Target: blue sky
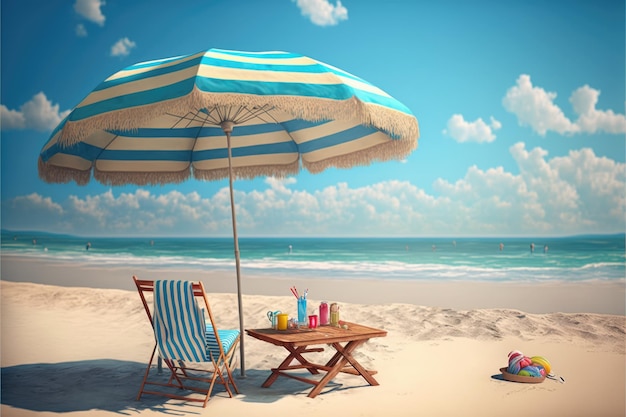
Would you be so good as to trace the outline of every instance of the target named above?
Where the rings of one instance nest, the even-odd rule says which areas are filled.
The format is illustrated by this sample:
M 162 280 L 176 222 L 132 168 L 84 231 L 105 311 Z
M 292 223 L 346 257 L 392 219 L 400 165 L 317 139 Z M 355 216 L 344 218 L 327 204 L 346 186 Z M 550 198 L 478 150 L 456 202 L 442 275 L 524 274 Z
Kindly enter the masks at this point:
M 394 161 L 346 170 L 332 169 L 314 175 L 304 171 L 287 179 L 262 178 L 235 181 L 239 236 L 534 236 L 624 232 L 626 212 L 625 11 L 624 1 L 465 1 L 284 0 L 176 1 L 73 0 L 46 2 L 35 0 L 3 0 L 1 4 L 1 228 L 37 230 L 84 235 L 166 235 L 229 236 L 231 231 L 227 181 L 209 182 L 194 181 L 159 187 L 108 187 L 92 181 L 88 186 L 45 184 L 37 175 L 37 156 L 56 124 L 102 80 L 122 68 L 138 62 L 198 52 L 211 48 L 257 51 L 283 50 L 307 55 L 360 76 L 402 101 L 417 117 L 421 131 L 418 148 L 404 161 Z

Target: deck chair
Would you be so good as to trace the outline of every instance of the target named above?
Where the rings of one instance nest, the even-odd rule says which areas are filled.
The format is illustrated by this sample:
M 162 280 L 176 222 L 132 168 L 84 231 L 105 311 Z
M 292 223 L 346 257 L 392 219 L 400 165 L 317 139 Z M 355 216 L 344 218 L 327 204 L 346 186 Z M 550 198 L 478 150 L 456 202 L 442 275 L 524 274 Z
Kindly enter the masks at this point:
M 224 386 L 226 391 L 230 397 L 239 392 L 232 375 L 231 367 L 240 337 L 240 330 L 222 330 L 217 327 L 202 282 L 164 280 L 160 281 L 142 280 L 132 276 L 154 331 L 155 343 L 140 389 L 137 400 L 144 394 L 162 395 L 171 398 L 202 402 L 205 408 L 216 383 Z M 156 353 L 166 365 L 170 373 L 168 381 L 164 382 L 163 376 L 159 379 L 150 377 L 156 373 L 151 369 Z M 153 307 L 151 311 L 147 297 L 147 293 L 152 293 Z M 150 386 L 161 386 L 158 390 L 147 389 Z M 193 393 L 205 394 L 201 399 Z M 203 301 L 201 308 L 199 301 Z

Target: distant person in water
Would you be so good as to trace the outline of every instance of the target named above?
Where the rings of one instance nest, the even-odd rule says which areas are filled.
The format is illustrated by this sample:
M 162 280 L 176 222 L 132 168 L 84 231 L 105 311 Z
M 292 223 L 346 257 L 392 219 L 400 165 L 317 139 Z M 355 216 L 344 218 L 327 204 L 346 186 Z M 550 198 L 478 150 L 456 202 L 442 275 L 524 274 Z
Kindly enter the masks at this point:
M 499 250 L 502 251 L 503 251 L 504 247 L 504 245 L 505 244 L 501 243 L 499 245 Z
M 288 253 L 291 254 L 293 249 L 292 245 L 290 244 L 288 247 Z
M 530 252 L 533 253 L 534 253 L 535 246 L 534 243 L 531 243 L 530 246 Z
M 548 245 L 546 244 L 543 249 L 544 253 L 547 253 L 548 251 Z
M 87 242 L 85 249 L 88 250 L 90 249 L 91 245 L 91 243 L 89 242 Z

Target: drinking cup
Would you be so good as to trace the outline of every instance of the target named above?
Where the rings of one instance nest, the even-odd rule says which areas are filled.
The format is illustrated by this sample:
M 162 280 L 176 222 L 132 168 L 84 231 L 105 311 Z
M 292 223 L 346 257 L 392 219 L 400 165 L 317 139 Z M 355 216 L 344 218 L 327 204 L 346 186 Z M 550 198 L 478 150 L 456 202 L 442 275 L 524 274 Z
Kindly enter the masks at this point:
M 271 312 L 273 311 L 268 311 L 267 314 L 267 316 L 270 322 L 271 328 L 276 329 L 277 327 L 277 317 L 281 312 L 282 311 L 277 311 Z
M 288 314 L 282 313 L 277 315 L 277 329 L 280 330 L 287 330 L 288 326 Z
M 320 303 L 319 309 L 319 324 L 320 326 L 324 326 L 329 324 L 329 307 L 327 302 L 324 301 Z
M 304 297 L 299 297 L 297 301 L 298 323 L 298 324 L 302 326 L 306 326 L 307 322 L 307 299 Z
M 339 326 L 339 305 L 336 303 L 332 303 L 330 307 L 330 325 L 333 326 Z
M 308 316 L 309 320 L 309 328 L 311 328 L 313 329 L 318 327 L 318 316 L 316 315 L 310 315 Z

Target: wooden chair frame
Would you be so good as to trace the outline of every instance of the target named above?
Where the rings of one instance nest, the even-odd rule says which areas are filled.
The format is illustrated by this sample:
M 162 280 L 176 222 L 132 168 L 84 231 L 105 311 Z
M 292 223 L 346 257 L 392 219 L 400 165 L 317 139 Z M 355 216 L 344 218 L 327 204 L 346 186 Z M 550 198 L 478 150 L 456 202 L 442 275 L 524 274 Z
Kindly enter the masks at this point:
M 241 335 L 233 342 L 228 351 L 224 352 L 212 311 L 202 282 L 192 282 L 193 296 L 204 301 L 205 310 L 209 318 L 219 350 L 219 355 L 210 354 L 211 362 L 205 362 L 205 368 L 197 367 L 191 367 L 182 361 L 176 361 L 159 357 L 166 365 L 171 373 L 167 383 L 149 379 L 151 368 L 156 355 L 158 356 L 156 339 L 141 385 L 137 400 L 144 394 L 158 395 L 181 400 L 201 402 L 205 408 L 211 396 L 213 388 L 216 383 L 223 385 L 231 399 L 233 395 L 230 385 L 236 394 L 240 394 L 232 374 L 231 367 Z M 154 280 L 142 280 L 133 275 L 134 280 L 145 310 L 152 327 L 154 328 L 152 312 L 146 298 L 146 293 L 154 293 Z M 146 387 L 150 385 L 197 392 L 206 395 L 202 398 L 162 391 L 150 390 Z M 201 388 L 195 385 L 189 385 L 186 381 L 193 381 L 209 385 L 205 388 Z M 207 373 L 207 377 L 197 375 Z

